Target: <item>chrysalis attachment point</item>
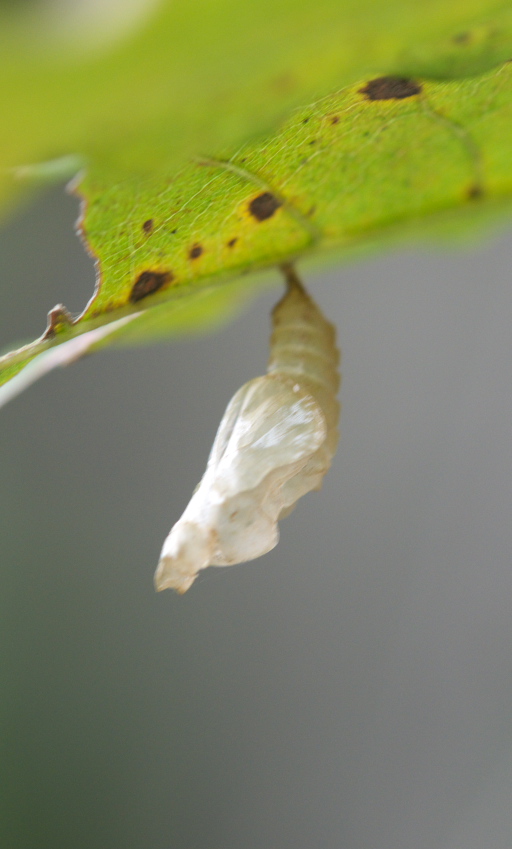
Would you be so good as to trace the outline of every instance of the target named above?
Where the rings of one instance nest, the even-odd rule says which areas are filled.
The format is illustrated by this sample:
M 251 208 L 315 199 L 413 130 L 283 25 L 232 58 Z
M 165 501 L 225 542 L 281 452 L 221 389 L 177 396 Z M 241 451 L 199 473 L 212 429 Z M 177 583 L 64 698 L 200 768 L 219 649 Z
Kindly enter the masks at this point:
M 232 398 L 220 423 L 204 475 L 182 516 L 173 527 L 164 544 L 155 576 L 156 590 L 172 588 L 181 593 L 190 587 L 199 571 L 209 566 L 228 566 L 254 559 L 273 549 L 279 540 L 278 520 L 288 515 L 300 497 L 310 490 L 320 489 L 324 476 L 330 467 L 338 443 L 339 404 L 336 397 L 339 386 L 339 353 L 336 347 L 335 330 L 305 291 L 291 266 L 283 267 L 288 289 L 271 314 L 273 326 L 267 375 L 248 381 Z

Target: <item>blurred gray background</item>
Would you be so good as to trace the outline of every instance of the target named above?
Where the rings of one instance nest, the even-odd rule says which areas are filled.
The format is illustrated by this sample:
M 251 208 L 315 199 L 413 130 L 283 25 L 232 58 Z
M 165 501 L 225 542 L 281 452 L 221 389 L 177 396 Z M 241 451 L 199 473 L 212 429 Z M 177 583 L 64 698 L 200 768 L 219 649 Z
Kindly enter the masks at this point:
M 343 356 L 342 433 L 339 452 L 321 493 L 308 495 L 282 526 L 281 544 L 265 558 L 236 568 L 206 571 L 186 596 L 153 593 L 152 576 L 163 540 L 199 480 L 224 406 L 241 383 L 265 371 L 270 309 L 280 292 L 267 292 L 240 319 L 214 335 L 128 351 L 104 352 L 49 376 L 0 412 L 1 706 L 1 846 L 7 849 L 313 849 L 509 849 L 512 844 L 512 344 L 511 237 L 503 233 L 455 252 L 412 249 L 307 278 L 311 293 L 338 327 Z M 93 291 L 93 267 L 72 231 L 77 203 L 58 188 L 24 210 L 1 232 L 1 345 L 41 333 L 47 310 L 59 301 L 78 312 Z

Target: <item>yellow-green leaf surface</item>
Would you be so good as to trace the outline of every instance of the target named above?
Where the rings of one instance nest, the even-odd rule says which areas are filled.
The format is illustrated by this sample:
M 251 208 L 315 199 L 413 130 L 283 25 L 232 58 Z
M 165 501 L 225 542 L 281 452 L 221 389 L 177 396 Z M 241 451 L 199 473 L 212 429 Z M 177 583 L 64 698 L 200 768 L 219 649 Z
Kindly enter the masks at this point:
M 58 27 L 43 6 L 19 18 L 6 15 L 0 28 L 0 107 L 5 126 L 0 138 L 2 164 L 0 192 L 5 207 L 30 184 L 81 168 L 74 185 L 84 202 L 81 226 L 85 243 L 97 261 L 97 289 L 81 316 L 73 319 L 62 309 L 53 310 L 45 337 L 0 359 L 0 383 L 5 383 L 36 356 L 61 343 L 68 342 L 67 362 L 87 348 L 120 340 L 133 343 L 211 323 L 234 307 L 252 288 L 246 274 L 327 251 L 337 257 L 407 235 L 451 232 L 506 211 L 512 200 L 512 63 L 512 4 L 490 0 L 341 0 L 164 0 L 140 5 L 146 14 L 122 31 L 116 18 L 99 34 L 73 25 L 73 18 Z M 71 343 L 80 335 L 92 333 L 79 349 Z

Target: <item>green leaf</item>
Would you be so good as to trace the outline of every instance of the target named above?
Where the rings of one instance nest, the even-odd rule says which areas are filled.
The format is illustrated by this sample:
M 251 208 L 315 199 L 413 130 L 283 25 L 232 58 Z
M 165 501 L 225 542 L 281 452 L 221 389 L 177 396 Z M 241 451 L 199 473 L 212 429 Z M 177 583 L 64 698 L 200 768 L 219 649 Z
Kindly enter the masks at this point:
M 512 4 L 482 0 L 343 0 L 204 0 L 197 4 L 165 0 L 139 30 L 107 45 L 85 39 L 86 47 L 54 37 L 49 43 L 43 20 L 6 18 L 0 30 L 2 66 L 1 112 L 8 117 L 9 133 L 2 133 L 0 151 L 5 166 L 1 188 L 5 203 L 33 178 L 43 180 L 85 166 L 74 186 L 85 201 L 81 228 L 87 246 L 97 260 L 98 278 L 95 294 L 80 317 L 73 319 L 61 307 L 51 312 L 47 331 L 40 340 L 0 359 L 0 384 L 12 379 L 35 355 L 46 357 L 33 373 L 49 368 L 48 349 L 94 331 L 90 345 L 143 341 L 204 325 L 236 307 L 252 288 L 243 274 L 318 255 L 341 257 L 400 238 L 467 230 L 468 223 L 491 219 L 509 209 L 512 193 L 512 63 Z M 71 360 L 84 345 L 74 342 L 66 350 Z M 98 328 L 126 319 L 98 335 Z

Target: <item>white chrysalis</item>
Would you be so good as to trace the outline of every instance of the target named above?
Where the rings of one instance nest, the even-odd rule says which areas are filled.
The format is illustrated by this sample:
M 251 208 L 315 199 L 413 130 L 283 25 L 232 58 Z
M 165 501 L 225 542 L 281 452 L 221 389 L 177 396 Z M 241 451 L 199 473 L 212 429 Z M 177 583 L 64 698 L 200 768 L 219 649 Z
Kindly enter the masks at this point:
M 156 589 L 173 588 L 182 594 L 189 588 L 200 570 L 210 566 L 227 566 L 254 559 L 272 549 L 279 540 L 278 520 L 289 514 L 300 497 L 310 490 L 319 489 L 335 453 L 338 437 L 339 404 L 336 398 L 340 380 L 338 370 L 339 359 L 334 330 L 305 291 L 292 270 L 286 267 L 287 292 L 273 310 L 273 325 L 268 373 L 245 384 L 233 397 L 220 424 L 210 455 L 205 473 L 182 516 L 172 529 L 164 544 L 155 577 Z

